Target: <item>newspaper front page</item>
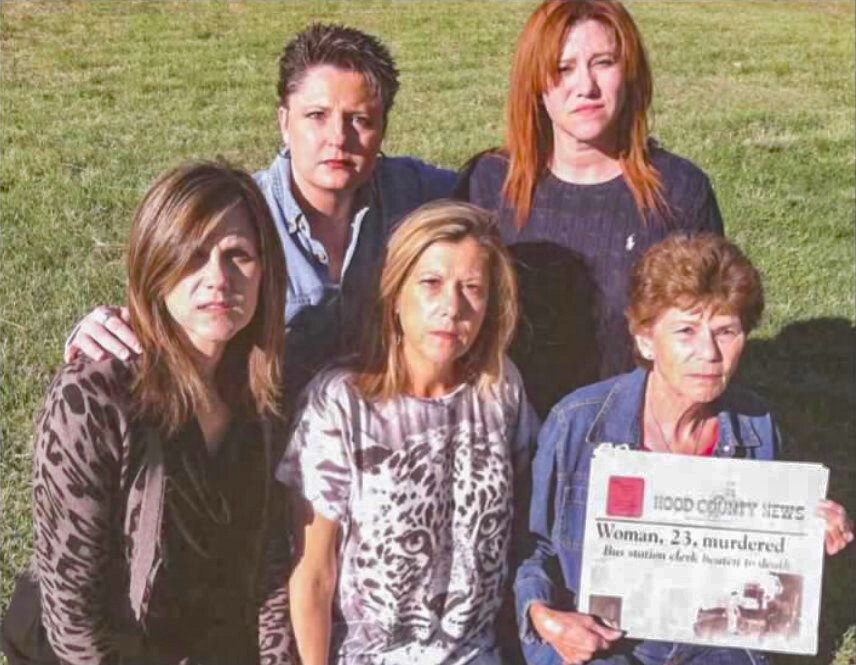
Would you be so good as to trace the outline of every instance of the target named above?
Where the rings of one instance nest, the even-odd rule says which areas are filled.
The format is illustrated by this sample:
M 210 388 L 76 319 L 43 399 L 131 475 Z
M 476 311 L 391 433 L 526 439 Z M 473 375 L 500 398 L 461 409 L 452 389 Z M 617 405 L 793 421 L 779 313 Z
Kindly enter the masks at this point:
M 824 521 L 815 515 L 816 503 L 827 494 L 828 469 L 822 465 L 688 456 L 633 451 L 605 444 L 597 449 L 591 465 L 578 610 L 599 616 L 626 631 L 628 637 L 807 654 L 816 653 L 823 556 Z

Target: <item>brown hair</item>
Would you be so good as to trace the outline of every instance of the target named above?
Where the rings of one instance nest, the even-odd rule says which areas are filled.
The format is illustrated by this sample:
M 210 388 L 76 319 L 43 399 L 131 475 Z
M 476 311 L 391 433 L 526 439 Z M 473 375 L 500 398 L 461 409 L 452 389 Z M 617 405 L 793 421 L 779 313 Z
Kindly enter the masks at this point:
M 693 234 L 679 233 L 673 234 L 648 249 L 632 268 L 630 279 L 630 305 L 625 309 L 630 331 L 634 336 L 652 325 L 663 312 L 671 307 L 691 309 L 699 306 L 738 315 L 747 334 L 757 326 L 764 309 L 763 289 L 760 274 L 738 246 L 719 235 L 705 232 Z M 650 368 L 650 361 L 646 361 L 637 355 L 637 363 Z
M 279 105 L 287 108 L 288 96 L 299 87 L 309 69 L 321 65 L 330 65 L 343 69 L 360 73 L 383 105 L 384 125 L 399 86 L 397 68 L 387 48 L 376 38 L 353 28 L 334 24 L 313 23 L 287 42 L 279 58 L 279 77 L 277 87 Z
M 364 339 L 355 384 L 366 399 L 388 399 L 403 393 L 408 378 L 400 344 L 396 343 L 400 332 L 395 309 L 403 286 L 418 259 L 427 248 L 437 242 L 458 242 L 472 237 L 488 252 L 489 278 L 486 315 L 472 347 L 458 362 L 462 381 L 476 381 L 481 389 L 502 378 L 503 357 L 513 335 L 518 316 L 517 289 L 513 265 L 493 220 L 488 212 L 471 204 L 448 200 L 439 200 L 422 206 L 408 215 L 395 230 L 389 240 L 373 315 Z
M 559 61 L 567 34 L 576 23 L 594 19 L 610 30 L 614 37 L 618 57 L 623 69 L 627 94 L 619 119 L 619 160 L 624 177 L 643 220 L 653 211 L 665 214 L 667 207 L 663 194 L 660 174 L 650 162 L 647 113 L 653 94 L 652 76 L 641 36 L 632 18 L 622 4 L 616 0 L 546 0 L 530 16 L 519 38 L 512 66 L 506 114 L 506 149 L 509 157 L 509 167 L 503 187 L 504 198 L 516 209 L 516 223 L 521 228 L 529 215 L 537 181 L 548 167 L 553 154 L 553 135 L 552 124 L 542 102 L 542 95 L 557 83 Z
M 222 164 L 207 162 L 191 162 L 179 166 L 163 174 L 151 185 L 134 217 L 131 228 L 127 259 L 128 282 L 127 293 L 132 325 L 142 348 L 132 389 L 138 413 L 168 434 L 173 433 L 197 411 L 207 405 L 208 399 L 203 380 L 193 360 L 193 350 L 168 312 L 165 297 L 188 270 L 195 253 L 225 214 L 239 206 L 244 207 L 256 232 L 262 275 L 257 306 L 251 322 L 229 342 L 217 369 L 217 385 L 224 400 L 255 415 L 278 413 L 284 334 L 283 318 L 286 274 L 282 249 L 264 197 L 250 176 L 244 172 Z

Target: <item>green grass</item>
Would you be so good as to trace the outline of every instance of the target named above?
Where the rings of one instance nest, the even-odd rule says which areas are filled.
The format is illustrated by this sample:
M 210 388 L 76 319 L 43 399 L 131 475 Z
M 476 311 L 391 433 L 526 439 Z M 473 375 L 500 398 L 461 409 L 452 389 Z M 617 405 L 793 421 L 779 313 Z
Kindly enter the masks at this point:
M 0 609 L 7 604 L 14 573 L 24 565 L 30 551 L 29 436 L 40 397 L 60 360 L 62 340 L 76 318 L 96 303 L 122 301 L 122 249 L 132 210 L 151 178 L 185 158 L 222 156 L 251 170 L 267 164 L 279 143 L 275 121 L 275 59 L 285 39 L 313 19 L 342 21 L 381 36 L 398 59 L 403 81 L 384 149 L 391 154 L 412 154 L 454 168 L 475 152 L 500 142 L 510 56 L 515 37 L 534 3 L 466 2 L 269 3 L 9 2 L 0 4 L 0 126 L 2 132 L 0 245 L 5 259 L 0 278 L 0 515 Z M 666 147 L 692 159 L 712 176 L 729 235 L 741 243 L 765 273 L 768 313 L 744 357 L 743 378 L 771 400 L 790 438 L 792 458 L 822 461 L 832 468 L 832 494 L 856 514 L 856 335 L 854 331 L 854 7 L 852 2 L 665 1 L 629 3 L 645 37 L 655 73 L 655 132 Z M 856 663 L 856 555 L 852 549 L 826 562 L 820 653 L 817 658 L 781 658 L 781 663 Z

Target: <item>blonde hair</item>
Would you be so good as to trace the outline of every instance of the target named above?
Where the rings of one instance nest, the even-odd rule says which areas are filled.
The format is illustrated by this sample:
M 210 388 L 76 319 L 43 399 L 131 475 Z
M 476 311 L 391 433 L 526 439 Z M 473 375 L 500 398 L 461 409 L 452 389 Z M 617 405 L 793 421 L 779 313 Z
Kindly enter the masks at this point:
M 458 362 L 459 375 L 464 382 L 476 382 L 481 390 L 501 379 L 504 355 L 514 334 L 518 313 L 516 278 L 511 260 L 490 214 L 476 205 L 448 200 L 439 200 L 422 206 L 406 217 L 390 237 L 380 279 L 378 294 L 362 345 L 355 381 L 357 387 L 366 399 L 388 399 L 402 394 L 406 388 L 408 378 L 401 345 L 397 342 L 400 331 L 396 313 L 396 305 L 404 284 L 422 253 L 436 242 L 458 242 L 471 237 L 487 252 L 489 278 L 486 315 L 473 345 Z
M 167 434 L 175 433 L 194 413 L 209 404 L 208 392 L 193 359 L 193 349 L 166 308 L 165 298 L 190 267 L 194 254 L 226 214 L 238 207 L 243 207 L 255 231 L 262 271 L 257 308 L 249 324 L 230 340 L 216 371 L 217 387 L 226 402 L 255 415 L 279 413 L 284 332 L 285 265 L 279 239 L 262 193 L 248 174 L 220 163 L 190 161 L 164 173 L 151 185 L 133 219 L 127 257 L 127 296 L 132 326 L 142 347 L 132 388 L 137 413 Z
M 626 98 L 618 120 L 619 160 L 624 177 L 644 222 L 651 211 L 666 216 L 667 210 L 660 174 L 650 161 L 647 112 L 653 98 L 653 81 L 641 35 L 630 14 L 618 0 L 547 0 L 536 9 L 527 21 L 519 38 L 513 62 L 507 102 L 505 148 L 509 158 L 509 167 L 503 187 L 504 198 L 516 211 L 516 225 L 523 227 L 530 212 L 536 184 L 549 165 L 553 151 L 553 128 L 541 98 L 559 79 L 559 60 L 566 37 L 574 25 L 587 20 L 597 21 L 612 33 L 625 78 Z

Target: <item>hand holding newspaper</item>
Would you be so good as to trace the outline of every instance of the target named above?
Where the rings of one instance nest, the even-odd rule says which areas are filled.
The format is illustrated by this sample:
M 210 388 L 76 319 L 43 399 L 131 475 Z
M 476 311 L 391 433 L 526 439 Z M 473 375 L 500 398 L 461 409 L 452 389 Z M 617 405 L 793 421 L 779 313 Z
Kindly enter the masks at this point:
M 620 626 L 629 637 L 808 654 L 816 654 L 825 522 L 814 514 L 816 505 L 825 496 L 829 469 L 817 464 L 695 457 L 620 449 L 607 445 L 599 447 L 591 464 L 579 605 L 579 609 Z

